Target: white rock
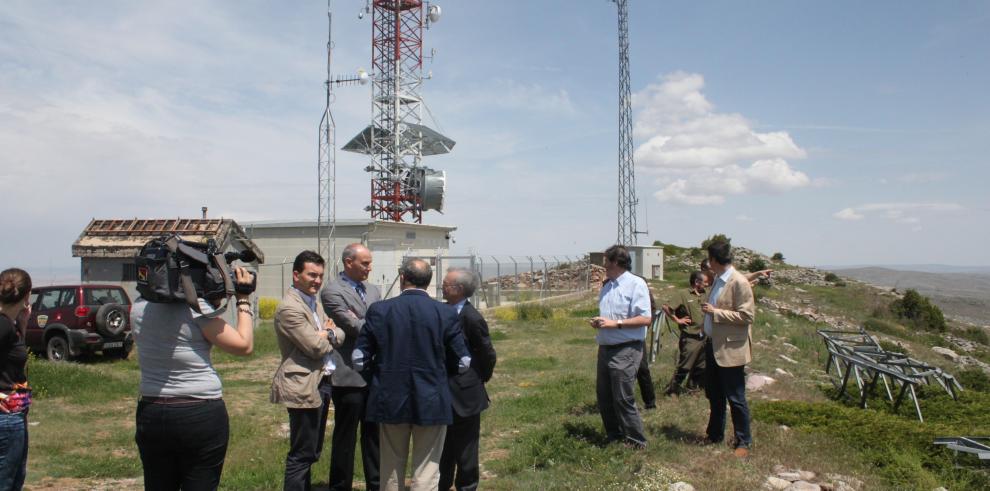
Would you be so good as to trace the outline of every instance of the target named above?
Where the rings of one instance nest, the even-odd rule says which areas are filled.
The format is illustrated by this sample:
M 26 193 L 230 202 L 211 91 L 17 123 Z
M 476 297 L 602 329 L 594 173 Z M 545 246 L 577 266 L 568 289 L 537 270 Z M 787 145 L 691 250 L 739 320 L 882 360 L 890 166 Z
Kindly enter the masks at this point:
M 783 345 L 782 346 L 791 351 L 795 351 L 799 350 L 799 348 L 792 344 L 785 342 L 781 344 Z
M 776 368 L 774 371 L 775 374 L 782 376 L 786 376 L 793 377 L 793 374 L 781 368 Z
M 798 481 L 801 479 L 799 471 L 787 471 L 783 472 L 778 472 L 777 476 L 782 479 L 784 479 L 792 482 L 794 481 Z
M 751 391 L 757 391 L 776 382 L 776 380 L 770 377 L 763 375 L 754 374 L 750 376 L 746 379 L 746 390 Z
M 668 491 L 695 491 L 695 488 L 690 484 L 682 481 L 680 482 L 673 483 L 668 486 Z
M 780 358 L 788 363 L 797 364 L 798 362 L 786 356 L 787 355 L 780 354 L 779 357 Z
M 941 347 L 932 347 L 932 351 L 933 351 L 941 355 L 947 359 L 952 361 L 956 361 L 959 359 L 959 355 L 952 350 L 947 348 Z
M 806 481 L 813 481 L 816 477 L 816 473 L 810 471 L 800 470 L 799 473 L 801 480 Z
M 791 486 L 791 482 L 774 476 L 769 476 L 766 480 L 764 487 L 768 489 L 775 490 L 782 490 L 787 488 Z
M 936 488 L 932 491 L 949 491 L 944 487 L 938 487 L 940 488 Z
M 821 487 L 819 485 L 811 483 L 804 481 L 796 481 L 789 486 L 785 491 L 821 491 Z
M 779 428 L 783 431 L 789 431 L 790 429 L 790 427 L 786 425 L 780 425 Z

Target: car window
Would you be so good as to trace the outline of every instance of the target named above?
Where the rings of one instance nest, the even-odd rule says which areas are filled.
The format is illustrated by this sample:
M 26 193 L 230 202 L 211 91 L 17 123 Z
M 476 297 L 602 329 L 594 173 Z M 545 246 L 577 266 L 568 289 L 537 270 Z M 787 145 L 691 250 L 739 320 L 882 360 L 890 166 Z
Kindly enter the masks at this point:
M 59 303 L 59 307 L 71 307 L 77 305 L 77 300 L 76 289 L 65 289 L 61 290 L 62 294 Z
M 30 296 L 30 298 L 29 302 L 33 309 L 37 304 L 37 300 L 39 296 L 40 295 L 36 292 L 32 292 Z
M 84 300 L 87 305 L 102 305 L 111 303 L 125 305 L 129 304 L 122 290 L 115 288 L 86 288 L 84 291 Z
M 59 304 L 59 300 L 61 295 L 61 290 L 48 290 L 42 292 L 40 295 L 40 300 L 38 306 L 39 310 L 48 310 L 56 308 Z

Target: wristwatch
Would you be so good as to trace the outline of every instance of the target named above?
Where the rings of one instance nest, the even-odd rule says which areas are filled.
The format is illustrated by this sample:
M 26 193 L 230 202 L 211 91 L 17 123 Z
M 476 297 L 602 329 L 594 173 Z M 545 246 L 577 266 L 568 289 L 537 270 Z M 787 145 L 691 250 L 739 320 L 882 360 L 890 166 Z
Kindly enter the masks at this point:
M 622 319 L 618 319 L 620 320 L 617 320 L 617 328 L 622 328 L 623 324 L 623 320 Z

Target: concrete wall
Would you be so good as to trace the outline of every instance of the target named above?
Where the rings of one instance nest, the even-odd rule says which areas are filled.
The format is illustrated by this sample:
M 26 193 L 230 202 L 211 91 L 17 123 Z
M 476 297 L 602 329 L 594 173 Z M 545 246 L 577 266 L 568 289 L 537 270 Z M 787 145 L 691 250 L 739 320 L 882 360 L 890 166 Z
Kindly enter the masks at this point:
M 395 282 L 399 265 L 404 256 L 436 256 L 438 248 L 445 255 L 449 249 L 449 229 L 415 224 L 367 223 L 338 225 L 335 230 L 335 259 L 328 258 L 327 278 L 341 270 L 339 256 L 347 244 L 358 242 L 365 243 L 373 253 L 373 264 L 369 282 L 379 286 L 384 294 L 391 286 L 391 296 L 398 294 L 398 286 Z M 304 250 L 317 250 L 316 224 L 305 223 L 293 224 L 264 223 L 260 224 L 246 224 L 244 228 L 249 237 L 265 254 L 266 261 L 260 268 L 258 295 L 280 299 L 292 282 L 292 262 L 297 254 Z
M 130 258 L 81 258 L 81 266 L 80 277 L 82 283 L 108 284 L 119 285 L 124 288 L 132 302 L 138 297 L 135 281 L 124 281 L 123 276 L 125 264 L 134 265 L 134 260 Z
M 653 279 L 662 280 L 664 276 L 663 261 L 663 248 L 658 246 L 629 246 L 629 250 L 632 257 L 633 268 L 632 271 L 636 274 L 649 279 Z

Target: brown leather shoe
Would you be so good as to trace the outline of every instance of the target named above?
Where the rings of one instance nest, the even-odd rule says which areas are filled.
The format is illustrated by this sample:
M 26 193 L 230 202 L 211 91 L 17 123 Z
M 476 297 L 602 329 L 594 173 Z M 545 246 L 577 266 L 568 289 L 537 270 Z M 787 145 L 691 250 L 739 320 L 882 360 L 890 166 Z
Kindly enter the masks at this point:
M 745 447 L 737 447 L 734 451 L 734 456 L 738 458 L 747 458 L 749 455 L 749 449 Z

